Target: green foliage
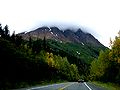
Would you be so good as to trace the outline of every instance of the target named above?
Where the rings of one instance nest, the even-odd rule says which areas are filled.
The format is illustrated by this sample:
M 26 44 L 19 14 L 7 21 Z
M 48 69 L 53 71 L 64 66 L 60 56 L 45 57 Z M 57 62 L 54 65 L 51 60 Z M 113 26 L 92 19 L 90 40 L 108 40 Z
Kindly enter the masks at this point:
M 75 64 L 71 64 L 70 67 L 70 69 L 72 77 L 73 80 L 77 80 L 80 79 L 80 78 L 77 66 Z
M 105 52 L 101 51 L 99 56 L 98 59 L 99 60 L 94 60 L 91 64 L 91 72 L 90 72 L 92 76 L 92 79 L 98 80 L 102 78 L 106 71 L 109 66 L 110 62 L 109 64 L 108 59 L 109 52 L 107 49 Z M 104 78 L 106 78 L 105 76 Z
M 71 80 L 69 81 L 78 80 L 79 79 L 79 75 L 77 66 L 72 64 L 70 66 L 70 64 L 67 59 L 68 58 L 64 57 L 63 58 L 60 56 L 53 55 L 53 53 L 47 53 L 49 52 L 45 53 L 44 54 L 44 59 L 46 63 L 48 63 L 49 68 L 53 68 L 52 69 L 54 68 L 55 69 L 57 74 L 58 74 L 58 77 L 56 78 L 60 78 L 64 80 Z M 59 76 L 60 75 L 62 76 Z
M 62 42 L 62 43 L 58 41 L 51 40 L 47 40 L 47 47 L 48 45 L 50 49 L 50 53 L 51 52 L 56 55 L 59 55 L 63 57 L 67 57 L 68 60 L 70 64 L 75 64 L 78 68 L 79 73 L 81 77 L 82 76 L 86 78 L 86 76 L 87 78 L 90 72 L 89 71 L 90 67 L 90 63 L 96 58 L 98 57 L 100 49 L 101 50 L 105 50 L 105 47 L 96 47 L 89 44 L 84 45 L 81 43 L 66 43 Z
M 92 76 L 93 78 L 97 76 L 97 78 L 103 78 L 102 76 L 104 76 L 107 70 L 106 69 L 108 69 L 111 70 L 111 68 L 109 69 L 109 65 L 106 64 L 107 61 L 107 56 L 111 57 L 112 58 L 113 56 L 116 57 L 115 61 L 114 59 L 110 59 L 111 60 L 111 62 L 114 62 L 112 60 L 114 60 L 115 62 L 119 62 L 119 59 L 117 58 L 119 56 L 119 51 L 115 52 L 118 48 L 116 49 L 116 46 L 112 47 L 115 48 L 111 53 L 105 53 L 105 54 L 107 54 L 107 56 L 106 55 L 104 55 L 104 52 L 100 56 L 98 61 L 92 62 L 93 60 L 98 57 L 99 51 L 102 49 L 103 50 L 105 49 L 105 47 L 96 47 L 91 45 L 83 45 L 82 43 L 74 44 L 73 43 L 63 43 L 54 40 L 47 40 L 44 38 L 44 40 L 38 40 L 38 39 L 35 41 L 32 40 L 32 38 L 29 38 L 29 41 L 26 41 L 22 39 L 22 37 L 18 35 L 15 35 L 15 32 L 11 36 L 9 34 L 8 26 L 5 26 L 5 28 L 3 30 L 1 24 L 0 24 L 0 72 L 1 72 L 1 77 L 0 77 L 0 89 L 5 89 L 5 88 L 15 88 L 17 84 L 17 86 L 23 86 L 23 85 L 20 85 L 22 83 L 25 84 L 25 81 L 26 83 L 31 85 L 32 82 L 42 82 L 42 81 L 57 81 L 57 80 L 75 81 L 81 78 L 81 75 L 85 76 L 85 77 L 88 76 L 90 63 L 92 62 L 92 67 L 91 70 L 93 69 L 94 72 L 91 72 L 91 74 L 97 72 L 102 66 L 104 64 L 105 67 L 101 69 L 101 76 L 98 75 L 98 74 L 95 74 L 96 76 Z M 120 74 L 116 76 L 116 79 L 118 79 Z M 106 58 L 106 60 L 105 61 L 103 60 L 103 58 Z M 99 67 L 98 66 L 100 66 L 98 65 L 100 63 L 101 66 Z M 116 63 L 114 63 L 114 65 L 118 65 Z M 97 63 L 98 66 L 94 65 Z M 118 70 L 119 66 L 116 67 Z M 113 64 L 110 63 L 110 65 L 113 65 Z M 105 64 L 102 61 L 104 61 L 105 62 Z M 94 68 L 94 67 L 97 67 L 97 68 Z
M 51 47 L 53 51 L 53 53 L 58 54 L 60 54 L 62 56 L 67 56 L 69 61 L 70 62 L 74 61 L 74 57 L 73 60 L 69 60 L 69 57 L 68 56 L 76 57 L 76 58 L 80 59 L 84 62 L 90 64 L 93 60 L 93 59 L 98 57 L 100 49 L 101 50 L 105 50 L 105 47 L 97 47 L 87 44 L 89 45 L 84 45 L 80 43 L 76 44 L 77 43 L 63 43 L 65 42 L 61 43 L 57 41 L 52 40 L 48 40 L 47 45 L 49 45 L 50 49 Z
M 98 59 L 98 60 L 93 61 L 91 64 L 91 71 L 90 69 L 91 75 L 91 79 L 96 80 L 98 80 L 106 82 L 110 82 L 119 83 L 120 85 L 120 34 L 118 37 L 117 35 L 114 41 L 115 42 L 110 43 L 113 45 L 111 45 L 111 49 L 109 50 L 104 51 L 106 52 L 101 51 L 99 56 Z
M 0 37 L 2 37 L 6 39 L 10 39 L 10 36 L 9 33 L 10 35 L 9 31 L 8 26 L 7 24 L 3 29 L 1 24 L 0 23 Z
M 108 82 L 108 83 L 99 82 L 93 81 L 95 82 L 90 82 L 98 86 L 105 88 L 107 90 L 120 90 L 120 85 L 119 85 L 112 83 Z
M 34 82 L 51 81 L 64 80 L 73 81 L 78 80 L 80 76 L 79 75 L 77 66 L 74 64 L 70 64 L 67 58 L 68 57 L 61 57 L 60 55 L 56 55 L 53 53 L 48 51 L 52 50 L 47 46 L 45 48 L 44 45 L 48 42 L 41 40 L 32 41 L 31 38 L 29 41 L 25 41 L 19 36 L 14 33 L 10 36 L 7 37 L 9 38 L 3 37 L 3 36 L 8 35 L 7 30 L 6 33 L 1 37 L 0 38 L 0 70 L 1 74 L 0 81 L 0 89 L 9 89 L 16 88 L 16 86 L 22 86 L 20 87 L 27 86 L 24 84 L 30 85 Z M 1 28 L 2 31 L 0 33 L 3 31 L 4 32 Z M 7 27 L 5 28 L 7 29 Z

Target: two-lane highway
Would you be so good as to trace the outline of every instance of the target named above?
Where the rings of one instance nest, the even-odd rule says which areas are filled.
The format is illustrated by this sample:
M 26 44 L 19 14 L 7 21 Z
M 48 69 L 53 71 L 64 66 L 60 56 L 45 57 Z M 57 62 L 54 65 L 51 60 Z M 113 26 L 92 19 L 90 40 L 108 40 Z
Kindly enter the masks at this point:
M 65 83 L 55 84 L 43 86 L 33 87 L 25 89 L 26 88 L 22 89 L 18 89 L 21 90 L 107 90 L 105 88 L 101 87 L 99 87 L 89 82 L 77 83 L 79 82 L 69 82 Z

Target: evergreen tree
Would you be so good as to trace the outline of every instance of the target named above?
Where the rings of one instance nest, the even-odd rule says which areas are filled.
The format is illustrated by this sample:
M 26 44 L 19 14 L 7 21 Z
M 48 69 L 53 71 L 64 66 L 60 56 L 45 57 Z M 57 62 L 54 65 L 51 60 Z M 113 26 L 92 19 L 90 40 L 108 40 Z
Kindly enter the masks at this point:
M 9 34 L 8 26 L 7 24 L 4 28 L 5 34 L 5 36 L 8 36 Z
M 44 36 L 43 42 L 43 46 L 45 51 L 46 51 L 46 38 Z
M 23 41 L 22 36 L 16 35 L 15 44 L 19 47 L 21 45 Z
M 2 25 L 0 23 L 0 37 L 3 37 L 4 35 L 4 30 L 2 29 Z
M 14 30 L 11 36 L 11 40 L 14 44 L 15 43 L 16 35 L 15 36 L 15 32 Z

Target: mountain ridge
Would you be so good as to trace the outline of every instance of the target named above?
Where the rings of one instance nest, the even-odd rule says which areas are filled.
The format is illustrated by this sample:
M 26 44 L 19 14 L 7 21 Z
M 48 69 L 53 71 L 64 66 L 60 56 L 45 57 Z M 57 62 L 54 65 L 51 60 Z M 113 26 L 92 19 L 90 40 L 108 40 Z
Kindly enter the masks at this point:
M 23 33 L 19 33 L 19 35 L 20 35 L 24 38 L 22 39 L 28 40 L 29 38 L 30 37 L 36 40 L 37 39 L 44 39 L 44 37 L 47 39 L 51 39 L 62 42 L 68 42 L 77 43 L 90 44 L 94 46 L 99 46 L 97 47 L 104 46 L 104 45 L 99 42 L 92 34 L 85 32 L 82 30 L 80 28 L 75 31 L 74 31 L 71 29 L 62 30 L 57 27 L 53 26 L 55 27 L 50 27 L 44 26 L 42 27 L 41 27 L 26 33 L 24 31 Z

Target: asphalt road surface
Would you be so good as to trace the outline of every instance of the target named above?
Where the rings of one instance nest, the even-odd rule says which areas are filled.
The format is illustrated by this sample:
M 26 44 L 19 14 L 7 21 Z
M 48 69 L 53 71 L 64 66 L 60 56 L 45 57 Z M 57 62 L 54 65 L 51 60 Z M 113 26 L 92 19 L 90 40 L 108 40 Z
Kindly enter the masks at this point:
M 105 88 L 97 86 L 89 82 L 77 83 L 79 82 L 69 82 L 67 83 L 55 84 L 43 86 L 38 87 L 40 86 L 36 87 L 33 87 L 25 89 L 19 89 L 20 90 L 107 90 Z M 18 90 L 18 89 L 17 89 L 17 90 Z

